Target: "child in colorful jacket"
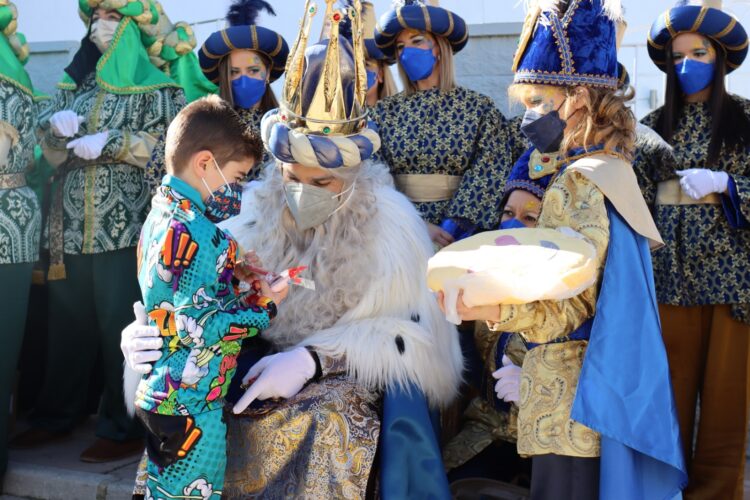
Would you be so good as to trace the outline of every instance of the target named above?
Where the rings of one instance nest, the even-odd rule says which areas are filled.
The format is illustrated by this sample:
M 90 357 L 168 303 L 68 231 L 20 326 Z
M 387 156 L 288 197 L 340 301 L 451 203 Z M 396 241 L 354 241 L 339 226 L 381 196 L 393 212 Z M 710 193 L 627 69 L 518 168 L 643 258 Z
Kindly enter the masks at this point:
M 285 293 L 275 294 L 265 282 L 250 300 L 237 296 L 232 281 L 234 276 L 251 278 L 237 261 L 238 246 L 234 239 L 214 224 L 239 213 L 242 189 L 239 183 L 262 156 L 261 140 L 242 126 L 239 118 L 227 103 L 216 96 L 193 102 L 178 115 L 168 130 L 166 153 L 168 173 L 154 198 L 138 247 L 139 280 L 146 312 L 152 325 L 156 325 L 164 338 L 163 355 L 143 377 L 136 393 L 136 413 L 147 430 L 148 476 L 148 497 L 157 496 L 213 499 L 221 497 L 226 459 L 226 428 L 222 416 L 223 400 L 235 369 L 242 339 L 254 336 L 268 326 L 276 311 L 274 301 L 283 300 Z

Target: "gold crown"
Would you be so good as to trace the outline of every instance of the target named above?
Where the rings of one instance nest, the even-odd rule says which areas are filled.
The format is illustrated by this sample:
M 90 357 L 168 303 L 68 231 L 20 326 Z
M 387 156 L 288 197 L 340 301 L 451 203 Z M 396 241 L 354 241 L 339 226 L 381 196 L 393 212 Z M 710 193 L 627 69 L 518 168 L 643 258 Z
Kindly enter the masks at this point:
M 353 0 L 352 5 L 345 13 L 334 7 L 335 0 L 326 0 L 325 21 L 330 21 L 330 34 L 323 64 L 315 68 L 320 74 L 310 74 L 310 68 L 305 67 L 311 21 L 317 12 L 317 6 L 309 0 L 305 1 L 305 15 L 301 20 L 299 33 L 290 52 L 286 69 L 286 80 L 283 88 L 281 104 L 281 119 L 302 132 L 328 136 L 355 134 L 367 126 L 366 97 L 367 86 L 365 62 L 365 48 L 361 0 Z M 340 26 L 346 15 L 350 18 L 352 26 L 353 72 L 353 96 L 351 100 L 351 109 L 347 110 L 347 100 L 346 89 L 350 77 L 342 75 L 342 57 L 348 58 L 348 49 L 343 54 L 339 36 Z M 303 102 L 304 95 L 313 95 L 309 102 Z M 310 85 L 314 85 L 314 93 L 306 90 Z M 305 81 L 317 77 L 317 82 Z M 303 85 L 306 89 L 303 96 Z

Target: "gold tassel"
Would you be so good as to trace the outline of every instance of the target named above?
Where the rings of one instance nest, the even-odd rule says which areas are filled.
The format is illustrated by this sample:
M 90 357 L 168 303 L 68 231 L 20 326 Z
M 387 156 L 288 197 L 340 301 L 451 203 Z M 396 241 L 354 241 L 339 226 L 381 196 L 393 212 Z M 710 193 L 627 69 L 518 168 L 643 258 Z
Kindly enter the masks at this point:
M 32 284 L 35 285 L 44 285 L 46 281 L 45 278 L 44 271 L 41 269 L 34 269 L 32 272 Z
M 48 281 L 62 280 L 66 279 L 66 272 L 64 262 L 59 264 L 52 264 L 49 269 L 47 277 Z

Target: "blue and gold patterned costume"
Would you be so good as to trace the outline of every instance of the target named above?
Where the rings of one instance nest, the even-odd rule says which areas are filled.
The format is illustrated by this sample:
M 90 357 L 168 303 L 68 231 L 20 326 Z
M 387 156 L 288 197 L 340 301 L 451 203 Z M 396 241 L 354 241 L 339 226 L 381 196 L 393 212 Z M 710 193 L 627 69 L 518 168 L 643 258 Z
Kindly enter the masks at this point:
M 158 327 L 165 340 L 161 359 L 155 363 L 152 371 L 141 380 L 136 397 L 139 416 L 148 430 L 149 473 L 148 486 L 152 495 L 188 495 L 191 491 L 209 488 L 218 499 L 222 491 L 226 454 L 225 442 L 226 430 L 222 416 L 223 400 L 237 365 L 241 340 L 256 335 L 269 324 L 270 314 L 266 309 L 247 306 L 235 295 L 231 281 L 236 260 L 237 244 L 231 237 L 208 220 L 200 193 L 178 178 L 168 175 L 154 198 L 152 209 L 144 225 L 139 246 L 139 281 L 150 323 Z
M 715 198 L 713 203 L 667 204 L 660 202 L 658 192 L 665 196 L 670 184 L 679 190 L 676 169 L 705 168 L 712 129 L 709 103 L 689 103 L 684 106 L 683 115 L 675 130 L 672 141 L 674 158 L 670 161 L 652 161 L 640 176 L 645 198 L 653 207 L 655 219 L 666 246 L 654 254 L 654 269 L 659 303 L 683 306 L 714 304 L 731 304 L 734 318 L 750 325 L 750 275 L 746 266 L 750 259 L 750 232 L 742 227 L 750 218 L 750 150 L 722 151 L 715 169 L 727 172 L 731 177 L 730 194 Z M 660 108 L 643 118 L 644 125 L 654 127 L 661 112 Z M 746 114 L 750 117 L 750 100 L 737 96 L 733 98 L 740 103 Z
M 380 101 L 370 113 L 378 127 L 382 142 L 379 158 L 389 166 L 397 184 L 412 200 L 426 221 L 438 225 L 447 218 L 466 219 L 481 228 L 495 228 L 500 220 L 498 210 L 504 182 L 513 163 L 506 121 L 490 98 L 468 89 L 458 87 L 448 91 L 433 89 L 409 94 L 401 93 Z M 418 201 L 425 199 L 409 195 L 406 176 L 420 175 L 441 174 L 449 180 L 448 190 L 454 193 L 436 201 Z

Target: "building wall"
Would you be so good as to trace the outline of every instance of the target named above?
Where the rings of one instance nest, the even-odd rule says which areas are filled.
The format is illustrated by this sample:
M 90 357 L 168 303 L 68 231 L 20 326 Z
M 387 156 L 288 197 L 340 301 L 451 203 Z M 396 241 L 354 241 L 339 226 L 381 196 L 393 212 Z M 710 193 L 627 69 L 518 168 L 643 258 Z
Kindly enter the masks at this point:
M 55 86 L 60 80 L 63 74 L 64 69 L 72 59 L 80 42 L 72 41 L 64 41 L 62 42 L 33 42 L 29 44 L 31 53 L 26 68 L 30 75 L 35 88 L 45 93 L 52 94 L 55 92 Z
M 507 88 L 512 82 L 513 74 L 511 70 L 514 55 L 522 27 L 522 23 L 492 23 L 486 24 L 469 25 L 471 36 L 467 45 L 455 58 L 455 66 L 458 84 L 492 97 L 497 106 L 506 117 L 510 117 L 520 113 L 521 109 L 518 105 L 511 106 L 507 94 Z

